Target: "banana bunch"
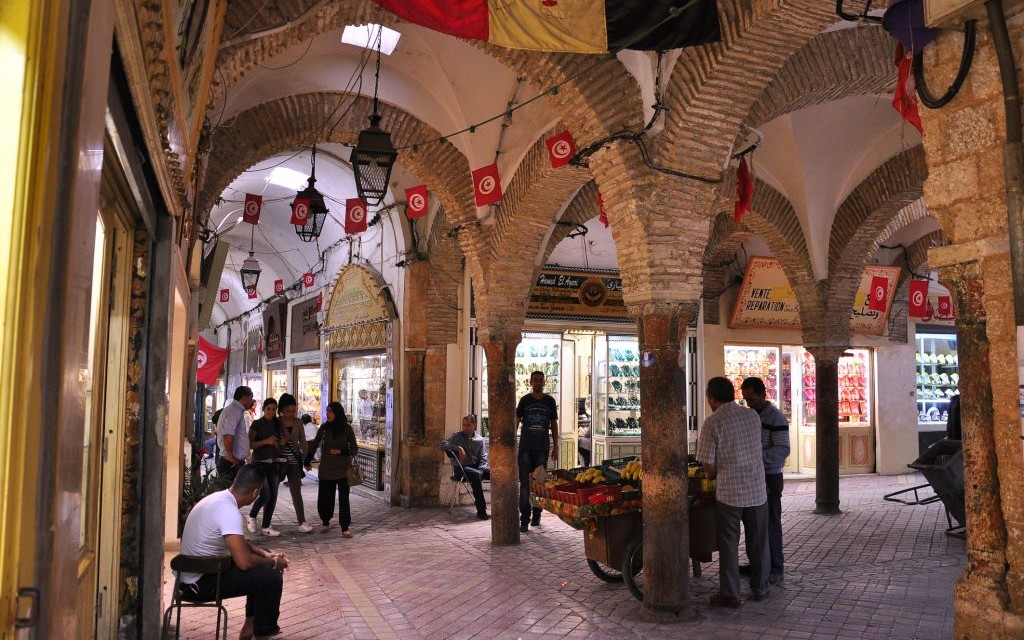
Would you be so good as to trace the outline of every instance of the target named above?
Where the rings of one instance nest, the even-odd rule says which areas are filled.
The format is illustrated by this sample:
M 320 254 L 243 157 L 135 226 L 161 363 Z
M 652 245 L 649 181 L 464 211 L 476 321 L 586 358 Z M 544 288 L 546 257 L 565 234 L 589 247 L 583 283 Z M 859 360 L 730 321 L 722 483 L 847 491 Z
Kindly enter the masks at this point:
M 624 479 L 631 480 L 638 480 L 642 478 L 643 473 L 642 468 L 642 464 L 640 460 L 635 460 L 628 463 L 621 474 Z
M 582 483 L 587 483 L 589 482 L 595 484 L 599 483 L 605 480 L 605 478 L 601 469 L 596 467 L 591 467 L 578 474 L 575 478 L 576 481 Z

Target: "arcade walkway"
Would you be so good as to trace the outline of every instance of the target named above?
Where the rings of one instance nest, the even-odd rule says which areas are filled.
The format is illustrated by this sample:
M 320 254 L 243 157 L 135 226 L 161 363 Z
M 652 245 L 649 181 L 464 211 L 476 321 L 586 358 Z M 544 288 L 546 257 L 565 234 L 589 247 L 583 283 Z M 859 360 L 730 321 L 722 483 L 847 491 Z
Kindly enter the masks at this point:
M 841 479 L 842 516 L 828 517 L 813 515 L 814 482 L 788 481 L 783 502 L 787 569 L 786 585 L 764 602 L 747 601 L 740 611 L 710 609 L 706 601 L 717 588 L 717 564 L 706 565 L 702 578 L 691 579 L 691 595 L 699 620 L 682 625 L 656 625 L 640 621 L 639 607 L 624 585 L 599 582 L 588 570 L 583 555 L 582 534 L 546 514 L 541 529 L 531 531 L 517 547 L 492 547 L 487 524 L 476 521 L 472 508 L 420 510 L 390 508 L 375 499 L 353 494 L 354 539 L 344 540 L 336 527 L 327 535 L 297 533 L 286 488 L 274 522 L 284 535 L 259 542 L 290 555 L 280 625 L 287 640 L 322 638 L 454 638 L 605 638 L 715 638 L 738 640 L 759 638 L 932 639 L 952 637 L 952 587 L 965 562 L 964 541 L 944 535 L 946 522 L 941 505 L 903 506 L 882 501 L 883 494 L 924 481 L 918 475 L 893 477 L 854 477 Z M 209 639 L 213 623 L 203 622 L 210 609 L 184 612 L 182 638 Z M 243 618 L 243 599 L 229 601 L 231 638 L 236 638 Z M 315 510 L 316 485 L 306 485 L 304 491 L 308 511 Z M 173 577 L 165 579 L 165 601 Z

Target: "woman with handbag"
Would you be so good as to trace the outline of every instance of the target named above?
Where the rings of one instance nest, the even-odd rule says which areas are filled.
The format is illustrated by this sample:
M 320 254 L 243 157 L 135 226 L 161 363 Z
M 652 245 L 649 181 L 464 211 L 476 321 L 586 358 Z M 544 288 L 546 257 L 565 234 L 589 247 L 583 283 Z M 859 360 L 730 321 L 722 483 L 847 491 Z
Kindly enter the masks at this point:
M 318 513 L 322 522 L 320 533 L 327 533 L 334 513 L 336 492 L 338 497 L 339 519 L 343 537 L 350 538 L 351 513 L 349 499 L 350 486 L 348 478 L 358 452 L 358 448 L 354 431 L 340 403 L 331 401 L 327 408 L 327 420 L 319 429 L 316 436 L 307 451 L 305 460 L 306 470 L 311 470 L 310 464 L 318 447 L 321 451 L 318 492 Z
M 253 422 L 249 429 L 249 437 L 252 449 L 252 463 L 259 466 L 265 472 L 266 480 L 260 495 L 252 505 L 249 515 L 246 519 L 247 529 L 254 534 L 256 530 L 256 518 L 261 508 L 264 510 L 262 520 L 262 535 L 274 537 L 281 536 L 280 532 L 271 526 L 272 517 L 275 510 L 281 476 L 280 470 L 287 461 L 282 455 L 281 448 L 283 441 L 280 421 L 277 417 L 277 402 L 272 398 L 267 398 L 263 404 L 263 416 Z
M 298 531 L 305 533 L 313 532 L 312 526 L 305 521 L 303 500 L 301 490 L 302 480 L 304 476 L 303 465 L 307 449 L 305 435 L 302 421 L 297 416 L 297 401 L 291 394 L 285 393 L 280 396 L 278 408 L 282 427 L 282 433 L 284 441 L 282 453 L 288 462 L 285 469 L 286 483 L 289 488 L 298 523 Z

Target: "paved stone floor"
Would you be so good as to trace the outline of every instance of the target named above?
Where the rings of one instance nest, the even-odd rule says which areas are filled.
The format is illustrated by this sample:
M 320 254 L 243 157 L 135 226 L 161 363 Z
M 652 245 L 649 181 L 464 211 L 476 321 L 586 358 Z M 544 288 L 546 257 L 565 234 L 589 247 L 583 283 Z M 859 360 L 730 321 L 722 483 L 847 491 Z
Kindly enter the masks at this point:
M 371 496 L 353 494 L 354 539 L 342 539 L 336 526 L 327 535 L 297 533 L 288 490 L 283 486 L 275 525 L 284 532 L 278 539 L 260 538 L 257 543 L 289 554 L 280 624 L 285 639 L 338 638 L 511 638 L 696 638 L 931 639 L 952 637 L 952 587 L 965 562 L 965 542 L 945 535 L 946 521 L 942 505 L 904 506 L 883 501 L 883 494 L 924 481 L 919 475 L 891 477 L 864 476 L 841 479 L 842 515 L 832 517 L 813 515 L 814 482 L 787 481 L 783 502 L 787 572 L 785 588 L 775 588 L 767 602 L 747 601 L 740 611 L 711 609 L 706 602 L 717 589 L 717 563 L 707 564 L 701 578 L 691 578 L 691 597 L 697 620 L 663 626 L 641 621 L 638 605 L 624 585 L 603 583 L 590 573 L 583 554 L 582 534 L 547 514 L 540 529 L 531 529 L 519 546 L 495 547 L 489 542 L 489 524 L 476 520 L 473 508 L 439 509 L 396 509 Z M 182 638 L 212 638 L 209 608 L 183 614 Z M 244 599 L 229 600 L 230 637 L 236 638 L 244 617 Z M 303 486 L 307 511 L 315 513 L 316 484 Z M 173 577 L 167 572 L 164 597 L 166 603 Z

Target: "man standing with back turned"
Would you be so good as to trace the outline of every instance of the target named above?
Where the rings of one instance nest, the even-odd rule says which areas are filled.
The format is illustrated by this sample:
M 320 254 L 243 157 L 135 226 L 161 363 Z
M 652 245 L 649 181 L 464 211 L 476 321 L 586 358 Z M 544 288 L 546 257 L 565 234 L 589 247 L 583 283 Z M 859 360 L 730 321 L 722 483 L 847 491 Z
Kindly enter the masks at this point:
M 783 468 L 790 451 L 788 424 L 782 412 L 766 399 L 766 388 L 763 381 L 757 377 L 747 377 L 741 385 L 742 395 L 748 406 L 757 412 L 761 421 L 761 438 L 768 504 L 768 531 L 770 558 L 770 570 L 768 581 L 770 585 L 784 586 L 784 565 L 781 514 L 781 500 L 783 489 Z
M 710 605 L 736 608 L 741 607 L 738 559 L 739 532 L 741 520 L 745 531 L 746 548 L 751 564 L 751 589 L 755 600 L 763 600 L 768 594 L 767 505 L 761 442 L 761 425 L 757 414 L 736 404 L 734 386 L 726 377 L 715 377 L 707 382 L 706 397 L 713 413 L 705 419 L 698 438 L 697 457 L 709 477 L 716 478 L 716 520 L 720 570 L 720 592 L 710 598 Z
M 248 426 L 245 420 L 245 412 L 255 404 L 252 390 L 246 386 L 240 386 L 235 389 L 232 401 L 227 404 L 221 412 L 218 428 L 217 443 L 221 453 L 217 466 L 218 475 L 222 481 L 226 482 L 233 478 L 239 467 L 244 464 L 250 452 L 250 443 L 248 435 Z
M 519 446 L 518 465 L 520 488 L 520 531 L 526 533 L 531 525 L 535 527 L 540 526 L 542 509 L 533 507 L 531 521 L 530 488 L 530 474 L 538 467 L 542 466 L 546 468 L 549 455 L 557 465 L 558 458 L 557 409 L 554 398 L 544 392 L 545 377 L 543 372 L 533 371 L 530 377 L 531 393 L 523 396 L 519 402 L 517 409 L 517 419 L 521 425 Z M 548 438 L 549 431 L 551 438 L 550 445 Z

